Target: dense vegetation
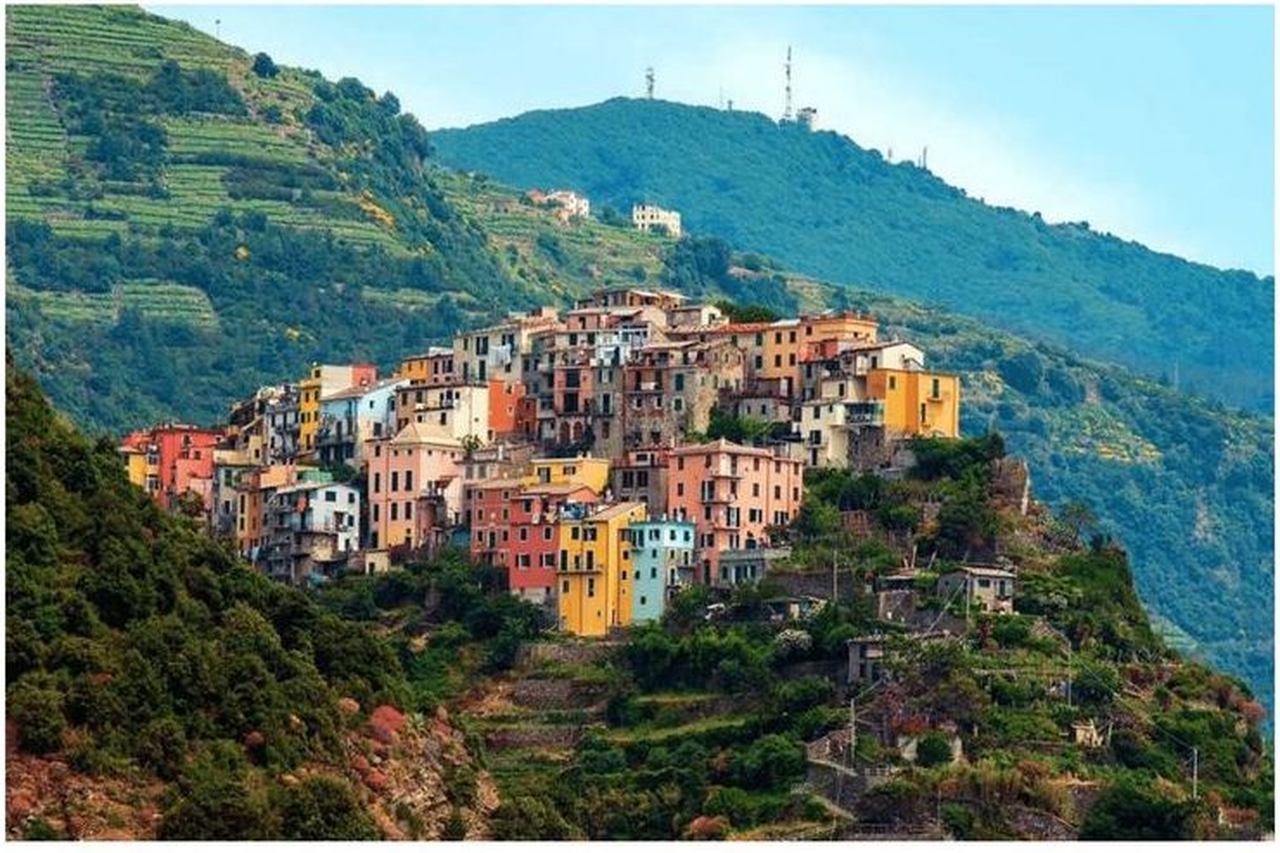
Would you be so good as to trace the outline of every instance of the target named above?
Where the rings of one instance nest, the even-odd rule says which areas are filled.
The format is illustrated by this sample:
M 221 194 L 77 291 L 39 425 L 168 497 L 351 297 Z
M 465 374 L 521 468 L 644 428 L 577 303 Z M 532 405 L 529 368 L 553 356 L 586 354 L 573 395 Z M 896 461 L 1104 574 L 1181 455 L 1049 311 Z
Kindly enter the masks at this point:
M 680 210 L 687 231 L 722 236 L 740 248 L 768 252 L 790 267 L 815 275 L 920 299 L 1155 376 L 1178 374 L 1181 388 L 1263 411 L 1271 410 L 1273 350 L 1273 279 L 1194 264 L 1089 229 L 1086 223 L 1049 225 L 1037 214 L 989 207 L 911 163 L 888 163 L 882 156 L 832 132 L 808 132 L 794 124 L 778 124 L 763 115 L 620 97 L 579 109 L 538 111 L 461 130 L 437 130 L 432 137 L 441 159 L 454 167 L 479 170 L 516 186 L 557 185 L 584 191 L 596 203 L 626 208 L 644 200 Z
M 792 529 L 793 567 L 727 594 L 694 587 L 676 597 L 660 625 L 635 628 L 616 652 L 594 663 L 519 670 L 512 677 L 604 685 L 603 719 L 575 717 L 572 711 L 471 719 L 477 731 L 575 729 L 581 734 L 571 750 L 493 749 L 488 757 L 503 800 L 491 823 L 499 838 L 833 838 L 849 820 L 826 800 L 839 792 L 806 776 L 805 743 L 848 725 L 847 706 L 841 699 L 848 638 L 889 633 L 888 680 L 858 686 L 857 764 L 894 768 L 895 777 L 849 807 L 863 827 L 912 831 L 939 821 L 943 830 L 961 839 L 1026 837 L 1028 816 L 1073 828 L 1086 838 L 1229 838 L 1231 830 L 1217 825 L 1217 806 L 1256 822 L 1253 832 L 1271 826 L 1271 762 L 1257 727 L 1263 711 L 1243 685 L 1179 659 L 1151 629 L 1134 591 L 1125 554 L 1100 535 L 1082 545 L 1081 514 L 1023 518 L 997 494 L 1003 442 L 993 435 L 961 442 L 921 442 L 915 447 L 917 463 L 904 479 L 892 481 L 842 471 L 812 472 L 801 523 Z M 932 642 L 913 641 L 899 624 L 877 622 L 874 602 L 862 589 L 878 575 L 901 570 L 902 549 L 929 548 L 978 515 L 991 519 L 991 535 L 1020 565 L 1017 615 L 974 613 L 966 634 Z M 775 623 L 764 606 L 813 562 L 823 571 L 832 545 L 840 546 L 858 581 L 838 601 L 803 619 Z M 870 537 L 842 530 L 837 512 L 852 508 L 879 511 Z M 927 591 L 956 562 L 943 558 L 917 578 L 927 613 L 944 604 Z M 1090 719 L 1111 737 L 1095 749 L 1072 742 L 1071 725 Z M 1193 799 L 1188 777 L 1192 748 L 1200 750 L 1200 800 Z M 952 763 L 952 733 L 960 733 L 966 761 Z M 935 521 L 920 521 L 925 501 L 943 504 Z M 915 525 L 898 526 L 894 509 L 914 509 Z M 727 607 L 713 622 L 703 612 L 715 597 Z M 915 738 L 914 761 L 899 747 Z M 954 618 L 966 612 L 951 602 Z
M 352 78 L 330 83 L 313 72 L 283 69 L 232 50 L 191 29 L 126 8 L 25 7 L 8 13 L 9 115 L 16 128 L 8 143 L 8 341 L 19 363 L 34 370 L 61 407 L 85 425 L 117 431 L 163 417 L 210 421 L 220 416 L 228 399 L 262 383 L 302 374 L 311 360 L 368 359 L 385 364 L 496 310 L 531 305 L 539 285 L 515 276 L 481 231 L 456 211 L 426 166 L 427 134 L 389 92 L 379 97 Z
M 6 375 L 6 709 L 22 753 L 58 754 L 74 771 L 94 776 L 160 777 L 167 785 L 158 833 L 168 838 L 374 838 L 379 834 L 342 773 L 350 720 L 340 711 L 343 696 L 367 709 L 383 704 L 426 713 L 457 690 L 469 660 L 488 667 L 509 666 L 520 644 L 540 630 L 536 612 L 497 589 L 485 589 L 466 562 L 446 560 L 375 580 L 351 579 L 315 597 L 261 577 L 185 518 L 170 516 L 125 479 L 110 442 L 90 443 L 50 408 L 33 380 L 9 366 Z M 382 611 L 432 596 L 442 603 L 429 617 L 449 639 L 415 651 L 406 628 L 387 636 L 372 622 Z M 304 765 L 329 771 L 307 774 L 300 786 L 281 785 L 281 774 Z

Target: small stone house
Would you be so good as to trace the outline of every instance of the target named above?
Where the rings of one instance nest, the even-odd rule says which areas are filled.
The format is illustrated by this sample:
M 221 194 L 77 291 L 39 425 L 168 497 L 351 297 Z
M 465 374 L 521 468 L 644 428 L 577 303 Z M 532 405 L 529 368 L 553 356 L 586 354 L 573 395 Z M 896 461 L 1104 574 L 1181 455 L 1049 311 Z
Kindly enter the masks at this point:
M 937 593 L 944 599 L 948 599 L 963 587 L 964 593 L 973 605 L 992 613 L 1014 613 L 1014 592 L 1016 576 L 1013 572 L 998 567 L 978 566 L 964 566 L 957 570 L 943 575 L 938 580 Z

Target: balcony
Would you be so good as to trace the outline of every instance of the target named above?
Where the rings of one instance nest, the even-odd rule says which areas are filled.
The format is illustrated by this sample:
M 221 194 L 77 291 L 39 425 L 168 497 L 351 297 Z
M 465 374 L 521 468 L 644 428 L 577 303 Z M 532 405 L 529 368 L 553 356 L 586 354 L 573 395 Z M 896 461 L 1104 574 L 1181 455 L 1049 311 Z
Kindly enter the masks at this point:
M 846 421 L 849 426 L 870 427 L 880 427 L 884 425 L 884 401 L 866 401 L 864 402 L 850 403 L 846 404 Z

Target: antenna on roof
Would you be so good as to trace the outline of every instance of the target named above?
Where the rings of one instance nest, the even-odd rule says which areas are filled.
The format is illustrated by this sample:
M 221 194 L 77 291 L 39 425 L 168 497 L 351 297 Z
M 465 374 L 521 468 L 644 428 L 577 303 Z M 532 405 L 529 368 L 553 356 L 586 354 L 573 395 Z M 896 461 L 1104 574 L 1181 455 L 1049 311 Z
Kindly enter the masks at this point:
M 645 78 L 646 86 L 646 94 L 648 99 L 654 99 L 655 77 L 654 67 L 650 66 L 646 70 Z
M 792 96 L 791 73 L 792 69 L 791 58 L 791 46 L 787 47 L 787 57 L 785 65 L 785 107 L 783 117 L 783 121 L 790 121 L 792 117 Z

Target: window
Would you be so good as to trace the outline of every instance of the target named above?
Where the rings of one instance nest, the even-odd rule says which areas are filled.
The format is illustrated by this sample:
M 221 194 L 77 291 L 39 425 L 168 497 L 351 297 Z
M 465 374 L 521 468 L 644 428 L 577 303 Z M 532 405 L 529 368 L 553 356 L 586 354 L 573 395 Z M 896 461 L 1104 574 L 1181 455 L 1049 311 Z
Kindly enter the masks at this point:
M 324 498 L 326 502 L 336 502 L 337 498 L 336 491 L 330 490 L 326 490 Z
M 889 376 L 888 381 L 888 386 L 889 390 L 896 390 L 896 376 Z
M 587 597 L 594 597 L 595 591 L 595 578 L 587 578 Z
M 390 486 L 389 491 L 394 492 L 398 491 L 399 472 L 393 470 L 390 474 Z
M 562 594 L 569 594 L 569 581 L 565 579 L 562 583 Z
M 411 520 L 412 516 L 412 502 L 406 501 L 404 504 L 404 520 Z
M 375 523 L 379 521 L 379 512 L 380 508 L 378 504 L 374 504 L 372 508 L 372 519 Z
M 931 381 L 931 397 L 936 399 L 940 397 L 940 378 L 934 377 Z
M 684 483 L 676 483 L 676 497 L 684 497 Z
M 398 504 L 394 502 L 390 504 L 390 520 L 394 521 L 398 520 Z

